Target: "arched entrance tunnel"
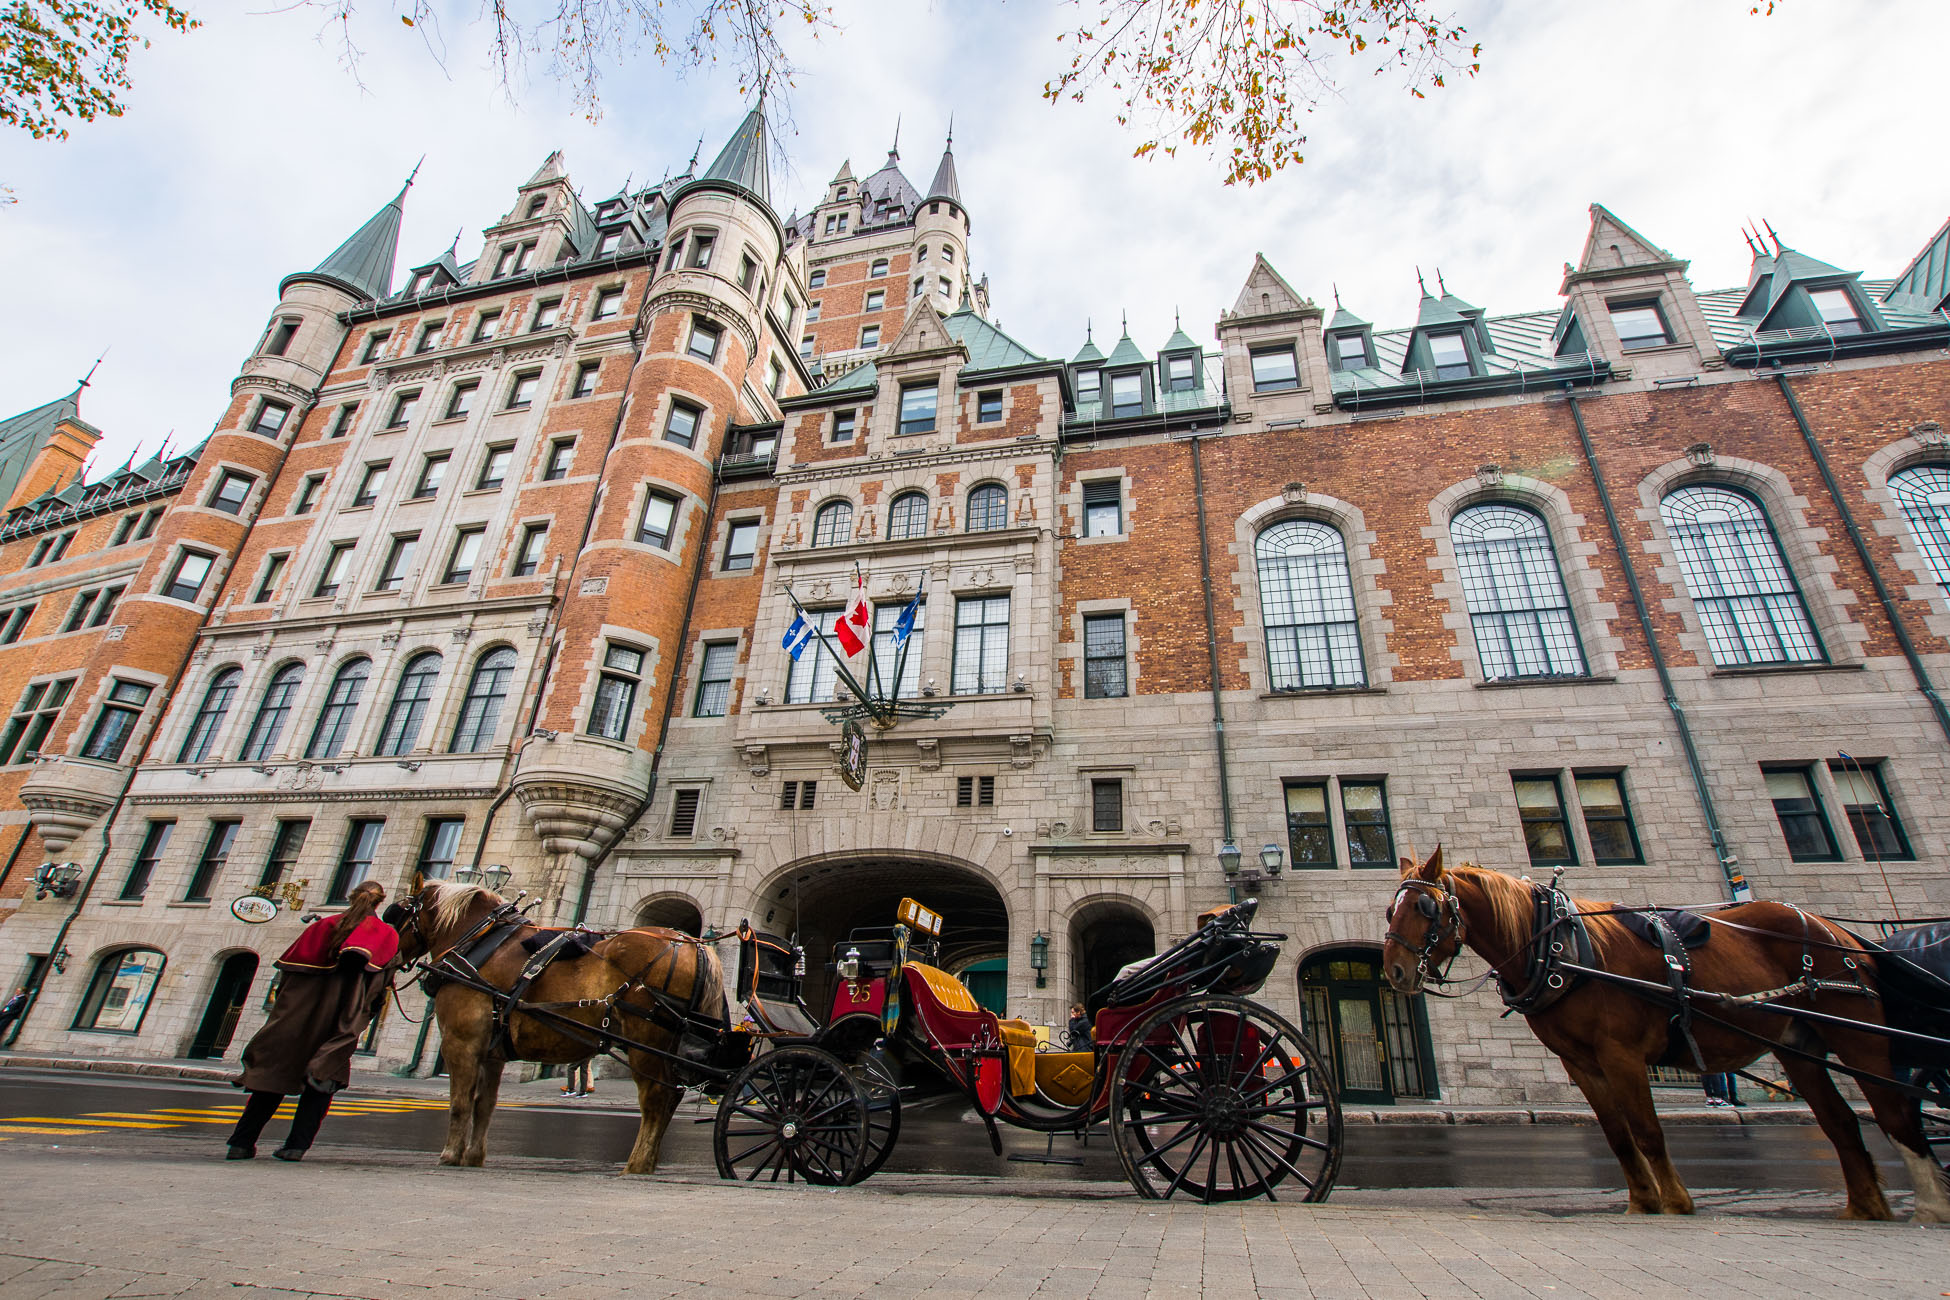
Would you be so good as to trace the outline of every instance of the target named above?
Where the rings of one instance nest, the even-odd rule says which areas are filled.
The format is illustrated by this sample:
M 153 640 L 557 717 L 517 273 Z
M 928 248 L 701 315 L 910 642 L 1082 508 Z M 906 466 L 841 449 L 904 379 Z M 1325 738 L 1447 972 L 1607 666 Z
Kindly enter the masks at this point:
M 802 863 L 773 878 L 750 921 L 759 930 L 786 938 L 796 937 L 806 952 L 805 1000 L 815 1019 L 823 1022 L 832 999 L 834 946 L 856 928 L 885 928 L 894 924 L 900 899 L 910 896 L 942 916 L 941 966 L 957 975 L 976 963 L 1011 959 L 1007 909 L 999 892 L 984 876 L 970 868 L 945 862 L 874 856 L 833 858 Z
M 635 921 L 636 926 L 660 926 L 696 937 L 702 934 L 703 926 L 702 914 L 697 906 L 686 898 L 672 896 L 650 901 L 639 908 Z
M 1075 999 L 1084 1002 L 1092 1015 L 1098 1009 L 1095 995 L 1104 988 L 1124 965 L 1155 955 L 1157 951 L 1155 931 L 1149 919 L 1133 905 L 1112 900 L 1102 900 L 1079 907 L 1071 922 L 1069 950 L 1072 956 Z

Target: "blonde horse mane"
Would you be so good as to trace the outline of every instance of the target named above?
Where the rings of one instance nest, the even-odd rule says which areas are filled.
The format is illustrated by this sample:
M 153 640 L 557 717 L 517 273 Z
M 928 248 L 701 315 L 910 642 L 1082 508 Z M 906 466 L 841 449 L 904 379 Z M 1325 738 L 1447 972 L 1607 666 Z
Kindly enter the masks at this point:
M 427 888 L 432 891 L 430 906 L 430 918 L 436 928 L 444 928 L 458 924 L 468 908 L 476 899 L 484 898 L 497 907 L 506 901 L 503 897 L 481 886 L 463 885 L 439 880 L 428 882 Z

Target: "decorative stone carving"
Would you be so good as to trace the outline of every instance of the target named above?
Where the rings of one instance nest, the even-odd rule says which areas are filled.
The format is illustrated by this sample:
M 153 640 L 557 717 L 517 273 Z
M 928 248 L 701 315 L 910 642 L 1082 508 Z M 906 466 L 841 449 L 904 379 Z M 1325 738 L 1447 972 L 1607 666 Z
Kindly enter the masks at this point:
M 743 750 L 751 775 L 762 778 L 770 773 L 768 747 L 761 744 L 749 744 Z
M 1946 446 L 1946 436 L 1942 425 L 1935 421 L 1927 421 L 1918 424 L 1912 428 L 1911 433 L 1922 445 L 1940 449 Z
M 123 640 L 127 632 L 127 625 L 113 625 L 107 631 L 104 639 L 111 642 Z
M 900 772 L 882 769 L 872 773 L 870 793 L 870 804 L 877 812 L 901 808 L 901 781 Z
M 401 627 L 394 626 L 387 629 L 381 636 L 381 645 L 389 647 L 397 645 L 403 635 Z
M 1685 454 L 1689 462 L 1693 465 L 1704 468 L 1711 467 L 1717 462 L 1714 450 L 1710 443 L 1702 441 L 1686 447 Z
M 915 579 L 913 575 L 904 571 L 900 571 L 893 574 L 889 580 L 889 584 L 894 594 L 906 596 L 910 594 L 915 585 Z
M 579 588 L 579 596 L 598 596 L 606 594 L 607 577 L 592 577 L 583 580 Z
M 834 591 L 834 583 L 827 579 L 820 579 L 813 582 L 810 586 L 808 596 L 813 602 L 823 602 L 831 599 Z
M 1033 764 L 1035 757 L 1032 744 L 1033 740 L 1032 735 L 1010 735 L 1011 755 L 1010 760 L 1012 768 L 1023 769 L 1028 768 Z
M 1479 466 L 1476 473 L 1480 486 L 1487 489 L 1498 487 L 1503 483 L 1504 473 L 1502 467 L 1497 464 L 1491 463 Z
M 1284 487 L 1282 493 L 1283 500 L 1289 505 L 1300 505 L 1306 502 L 1308 494 L 1307 484 L 1296 481 L 1287 483 Z
M 920 771 L 938 771 L 941 766 L 938 740 L 934 738 L 917 738 L 915 743 L 920 752 Z
M 730 844 L 735 842 L 737 838 L 737 829 L 720 826 L 714 826 L 709 832 L 711 839 L 720 844 Z
M 301 761 L 280 776 L 276 784 L 278 789 L 295 792 L 313 791 L 321 788 L 324 782 L 324 776 L 314 763 Z

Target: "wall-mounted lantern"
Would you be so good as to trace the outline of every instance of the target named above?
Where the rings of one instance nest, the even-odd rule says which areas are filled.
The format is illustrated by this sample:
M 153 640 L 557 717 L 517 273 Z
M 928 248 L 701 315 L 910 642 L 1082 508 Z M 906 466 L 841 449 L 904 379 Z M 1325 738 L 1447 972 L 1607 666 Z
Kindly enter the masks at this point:
M 1048 953 L 1050 941 L 1046 933 L 1037 932 L 1030 941 L 1030 966 L 1035 973 L 1037 989 L 1046 987 L 1046 976 L 1049 959 Z

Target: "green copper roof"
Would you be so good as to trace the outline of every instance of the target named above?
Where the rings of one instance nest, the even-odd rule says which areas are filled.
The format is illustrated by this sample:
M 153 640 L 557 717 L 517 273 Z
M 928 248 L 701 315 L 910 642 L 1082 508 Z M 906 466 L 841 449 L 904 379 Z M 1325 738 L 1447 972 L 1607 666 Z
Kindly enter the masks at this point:
M 377 213 L 312 271 L 295 273 L 280 283 L 280 293 L 292 282 L 304 279 L 324 280 L 355 294 L 362 301 L 389 297 L 404 200 L 412 183 L 410 179 L 397 196 Z
M 1127 331 L 1120 339 L 1106 363 L 1110 367 L 1148 364 L 1148 360 L 1136 346 Z
M 1175 327 L 1174 332 L 1160 350 L 1160 355 L 1188 351 L 1198 351 L 1198 345 L 1188 336 L 1183 332 L 1182 327 Z
M 1072 359 L 1071 365 L 1082 365 L 1104 361 L 1104 354 L 1096 346 L 1093 339 L 1087 334 L 1086 343 Z
M 769 206 L 770 198 L 768 151 L 768 133 L 764 112 L 764 101 L 761 97 L 715 159 L 695 183 L 715 181 L 731 184 L 747 192 Z
M 1337 300 L 1337 311 L 1326 327 L 1328 331 L 1359 329 L 1369 328 L 1371 323 L 1340 306 Z
M 1442 300 L 1428 294 L 1425 290 L 1420 302 L 1416 324 L 1417 329 L 1434 326 L 1465 323 L 1466 319 L 1456 305 L 1461 301 L 1445 293 Z
M 877 385 L 877 368 L 874 362 L 867 362 L 844 375 L 839 379 L 825 386 L 819 392 L 830 393 L 858 390 L 873 390 Z
M 969 308 L 964 308 L 945 318 L 943 323 L 949 334 L 969 351 L 968 369 L 974 371 L 994 370 L 1035 363 L 1046 360 L 1027 349 Z
M 79 388 L 72 394 L 0 421 L 0 504 L 9 499 L 27 467 L 52 436 L 57 426 L 66 420 L 82 425 L 78 413 Z
M 1894 282 L 1883 298 L 1884 302 L 1928 312 L 1950 300 L 1950 223 L 1946 223 Z
M 959 192 L 954 158 L 952 152 L 952 135 L 947 145 L 926 195 L 926 199 L 944 198 L 958 204 L 962 202 Z

